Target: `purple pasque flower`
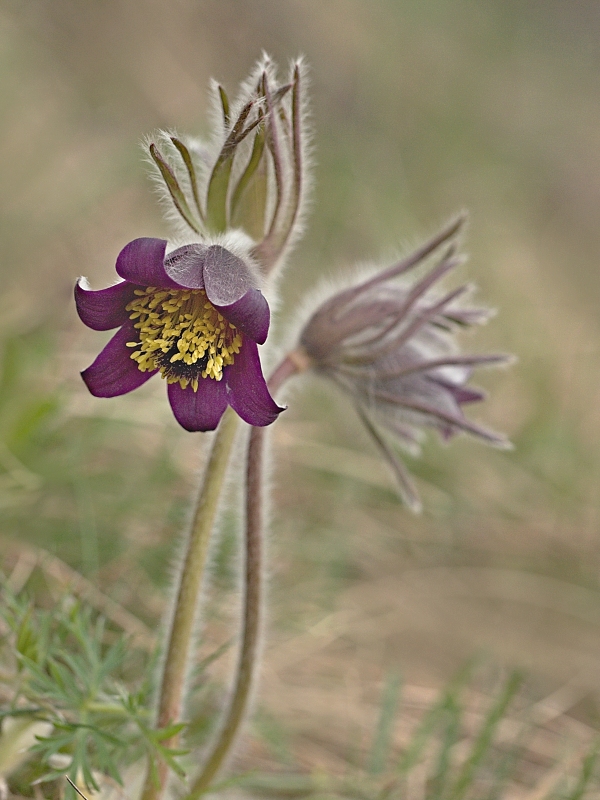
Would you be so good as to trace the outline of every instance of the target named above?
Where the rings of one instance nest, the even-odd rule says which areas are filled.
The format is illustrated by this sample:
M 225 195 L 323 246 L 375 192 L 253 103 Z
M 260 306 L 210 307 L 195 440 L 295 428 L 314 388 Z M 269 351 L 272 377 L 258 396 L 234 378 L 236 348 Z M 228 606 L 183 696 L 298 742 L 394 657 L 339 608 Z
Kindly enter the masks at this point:
M 455 329 L 483 323 L 490 317 L 490 310 L 463 305 L 459 300 L 471 287 L 463 285 L 446 293 L 434 292 L 434 286 L 463 260 L 456 252 L 453 240 L 464 222 L 462 215 L 414 253 L 391 267 L 330 297 L 312 315 L 301 333 L 300 344 L 314 370 L 332 381 L 352 398 L 367 429 L 394 470 L 404 500 L 414 510 L 419 510 L 420 502 L 412 481 L 384 432 L 391 434 L 409 452 L 417 452 L 425 428 L 435 429 L 445 441 L 460 432 L 467 432 L 490 444 L 500 447 L 510 446 L 504 437 L 466 418 L 462 406 L 484 399 L 484 392 L 466 385 L 475 367 L 505 363 L 511 359 L 504 355 L 466 355 L 459 352 Z M 435 265 L 413 282 L 396 280 L 410 270 L 420 266 L 444 245 L 448 245 Z
M 75 298 L 79 316 L 86 325 L 95 330 L 119 329 L 91 365 L 81 374 L 89 390 L 96 397 L 113 397 L 133 391 L 158 372 L 167 381 L 169 401 L 176 419 L 187 431 L 206 431 L 215 429 L 228 404 L 250 425 L 264 426 L 273 422 L 282 410 L 270 396 L 262 372 L 257 346 L 265 342 L 269 328 L 270 314 L 268 303 L 254 282 L 252 273 L 245 261 L 220 245 L 189 244 L 166 255 L 167 241 L 155 238 L 139 238 L 129 243 L 117 257 L 116 270 L 122 281 L 103 290 L 92 291 L 80 280 L 75 287 Z

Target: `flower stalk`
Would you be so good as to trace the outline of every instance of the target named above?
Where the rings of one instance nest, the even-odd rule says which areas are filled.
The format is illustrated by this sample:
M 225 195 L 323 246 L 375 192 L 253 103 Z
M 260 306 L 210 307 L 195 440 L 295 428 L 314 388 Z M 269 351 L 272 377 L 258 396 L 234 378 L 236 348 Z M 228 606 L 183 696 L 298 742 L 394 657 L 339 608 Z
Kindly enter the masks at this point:
M 206 791 L 231 752 L 247 714 L 260 658 L 261 632 L 263 621 L 265 513 L 264 491 L 265 483 L 265 432 L 263 428 L 253 427 L 250 434 L 247 451 L 245 513 L 246 511 L 244 597 L 242 643 L 230 702 L 219 733 L 202 770 L 195 780 L 186 800 L 196 800 Z M 268 381 L 269 391 L 275 394 L 290 377 L 308 368 L 310 362 L 301 351 L 293 351 L 283 359 Z
M 221 493 L 238 426 L 238 418 L 232 409 L 227 409 L 222 418 L 214 439 L 208 463 L 200 486 L 181 569 L 159 693 L 158 706 L 157 728 L 164 728 L 181 720 L 187 674 L 193 644 L 199 594 L 201 589 L 211 535 L 214 528 Z M 158 800 L 164 792 L 168 778 L 168 765 L 163 762 L 158 769 L 158 786 L 149 771 L 142 798 L 146 800 Z M 172 740 L 162 744 L 172 748 L 177 743 Z

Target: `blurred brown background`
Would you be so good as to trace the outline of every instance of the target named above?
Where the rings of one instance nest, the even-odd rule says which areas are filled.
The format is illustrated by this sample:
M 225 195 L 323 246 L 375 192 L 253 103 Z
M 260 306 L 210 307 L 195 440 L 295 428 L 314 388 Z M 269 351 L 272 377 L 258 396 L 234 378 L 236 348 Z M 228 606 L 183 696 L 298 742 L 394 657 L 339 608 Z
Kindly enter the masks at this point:
M 508 371 L 481 376 L 491 400 L 471 413 L 512 437 L 516 450 L 499 454 L 465 438 L 446 448 L 431 440 L 420 461 L 409 460 L 423 494 L 425 513 L 416 519 L 399 506 L 391 480 L 347 405 L 316 384 L 298 390 L 275 432 L 271 632 L 266 654 L 261 720 L 310 742 L 341 741 L 353 726 L 369 725 L 384 675 L 396 668 L 412 684 L 435 688 L 474 653 L 486 653 L 491 662 L 528 668 L 531 697 L 540 698 L 562 688 L 565 708 L 593 723 L 600 684 L 599 378 L 600 207 L 600 5 L 594 0 L 486 0 L 476 3 L 465 0 L 245 0 L 41 0 L 0 3 L 0 175 L 3 374 L 0 386 L 0 504 L 7 569 L 42 593 L 48 586 L 24 567 L 22 555 L 30 545 L 52 552 L 150 625 L 160 617 L 169 558 L 194 477 L 202 437 L 186 435 L 171 419 L 161 382 L 155 380 L 132 396 L 103 402 L 87 396 L 76 372 L 89 364 L 102 339 L 78 323 L 71 299 L 72 280 L 82 272 L 99 288 L 112 280 L 115 256 L 126 242 L 138 236 L 168 236 L 141 161 L 140 137 L 158 127 L 206 133 L 206 86 L 213 75 L 232 92 L 264 48 L 281 64 L 304 52 L 311 67 L 316 189 L 307 234 L 288 266 L 283 317 L 292 312 L 295 298 L 322 276 L 338 275 L 357 261 L 390 259 L 464 206 L 471 210 L 468 274 L 499 315 L 468 347 L 518 353 L 520 363 Z M 235 521 L 229 515 L 216 551 L 211 634 L 217 642 L 235 610 Z

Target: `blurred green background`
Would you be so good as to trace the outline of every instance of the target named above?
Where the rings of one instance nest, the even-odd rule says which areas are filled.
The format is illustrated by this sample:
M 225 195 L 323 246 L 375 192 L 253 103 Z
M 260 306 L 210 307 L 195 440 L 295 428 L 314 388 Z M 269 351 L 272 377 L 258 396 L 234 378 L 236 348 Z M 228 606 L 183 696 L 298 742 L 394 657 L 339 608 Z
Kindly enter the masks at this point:
M 2 244 L 0 310 L 0 548 L 14 587 L 26 586 L 52 601 L 79 574 L 149 626 L 161 617 L 170 562 L 207 437 L 185 434 L 171 418 L 162 382 L 156 380 L 124 399 L 96 400 L 87 394 L 77 372 L 89 364 L 104 340 L 77 320 L 71 295 L 75 276 L 86 274 L 96 289 L 113 281 L 115 256 L 126 242 L 138 236 L 168 236 L 142 163 L 139 140 L 158 126 L 199 134 L 207 132 L 206 86 L 213 75 L 232 92 L 265 48 L 280 64 L 303 52 L 311 67 L 316 186 L 307 234 L 292 259 L 285 280 L 283 318 L 293 313 L 295 299 L 322 277 L 341 274 L 358 261 L 385 261 L 417 242 L 462 207 L 471 210 L 466 274 L 480 286 L 479 299 L 499 308 L 499 316 L 465 346 L 519 354 L 517 366 L 480 377 L 491 398 L 471 414 L 512 437 L 514 452 L 495 452 L 463 437 L 449 448 L 429 440 L 421 460 L 409 461 L 423 495 L 425 512 L 415 519 L 398 504 L 390 477 L 346 404 L 316 383 L 300 387 L 274 431 L 271 615 L 259 721 L 266 740 L 289 745 L 309 767 L 341 760 L 350 730 L 371 722 L 384 675 L 397 668 L 413 686 L 436 687 L 474 653 L 487 653 L 494 663 L 526 667 L 534 700 L 558 692 L 566 712 L 595 725 L 600 684 L 600 549 L 599 545 L 600 337 L 597 309 L 600 298 L 600 4 L 595 0 L 320 0 L 86 0 L 2 1 L 0 7 L 0 234 Z M 235 518 L 226 516 L 217 548 L 207 640 L 217 644 L 229 635 L 236 608 Z M 34 547 L 58 558 L 35 567 Z

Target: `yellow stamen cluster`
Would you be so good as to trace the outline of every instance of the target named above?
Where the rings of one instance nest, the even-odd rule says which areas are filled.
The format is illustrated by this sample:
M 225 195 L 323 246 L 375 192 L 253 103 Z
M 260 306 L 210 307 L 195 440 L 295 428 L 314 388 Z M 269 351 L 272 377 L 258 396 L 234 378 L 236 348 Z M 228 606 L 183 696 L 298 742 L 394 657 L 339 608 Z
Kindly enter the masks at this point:
M 130 319 L 137 320 L 134 326 L 139 332 L 139 341 L 126 343 L 128 347 L 137 348 L 131 355 L 142 372 L 158 369 L 169 384 L 178 382 L 183 390 L 189 385 L 197 392 L 200 378 L 209 378 L 219 381 L 223 378 L 223 368 L 234 363 L 235 354 L 239 353 L 243 338 L 233 325 L 226 320 L 208 300 L 204 290 L 190 289 L 173 290 L 148 287 L 135 291 L 136 298 L 126 306 Z

